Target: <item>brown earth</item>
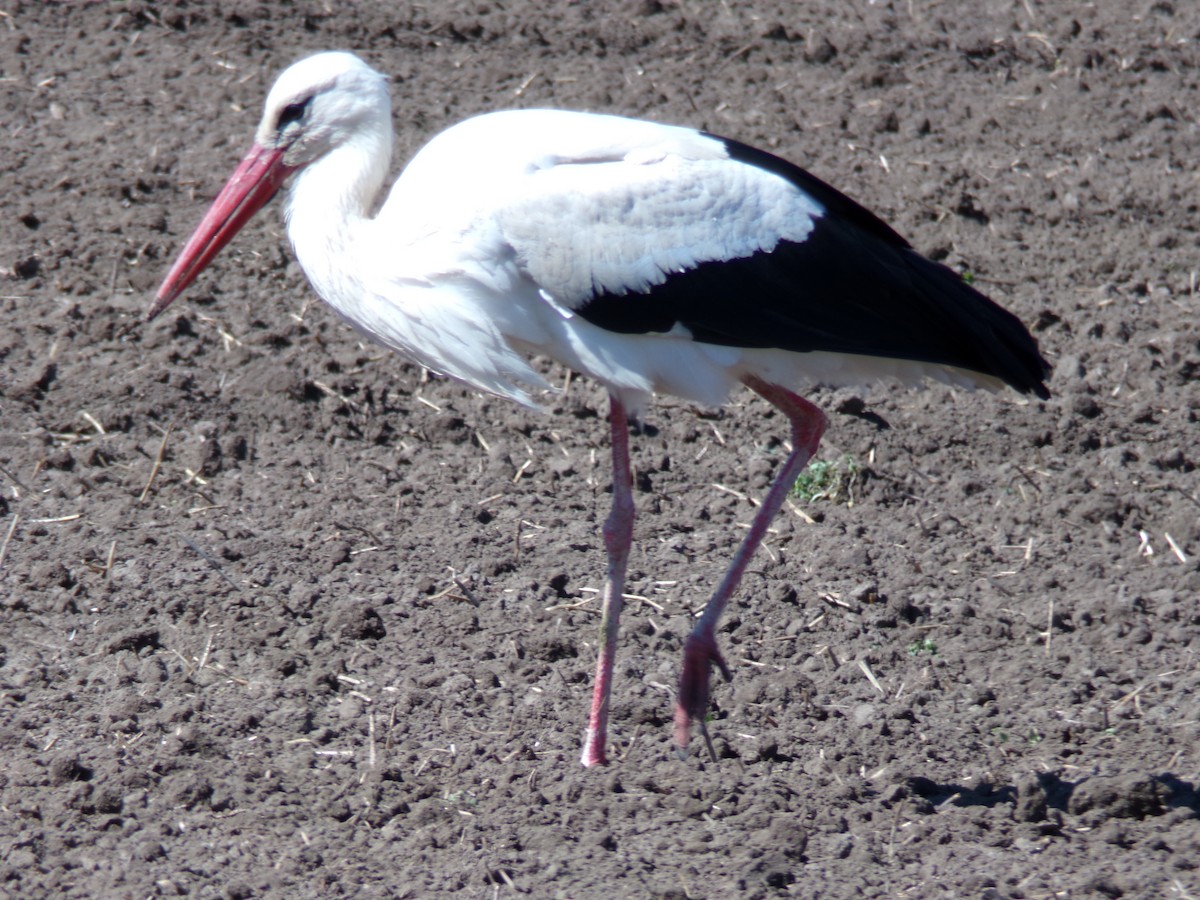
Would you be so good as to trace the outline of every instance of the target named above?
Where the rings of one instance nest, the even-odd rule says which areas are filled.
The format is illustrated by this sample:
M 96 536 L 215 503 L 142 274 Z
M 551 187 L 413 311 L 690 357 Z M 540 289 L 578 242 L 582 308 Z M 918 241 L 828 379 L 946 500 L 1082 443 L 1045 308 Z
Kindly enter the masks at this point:
M 0 3 L 3 203 L 0 226 L 0 892 L 13 897 L 669 896 L 1200 897 L 1200 602 L 1200 328 L 1197 324 L 1200 8 L 1187 0 L 1080 3 L 642 0 L 598 5 L 491 0 L 404 4 L 274 3 Z M 779 457 L 784 423 L 747 396 L 721 413 L 662 399 L 634 444 L 640 514 L 615 698 L 612 765 L 586 772 L 577 763 L 593 659 L 609 480 L 603 391 L 577 381 L 539 416 L 428 376 L 361 341 L 315 301 L 287 250 L 277 211 L 261 217 L 163 322 L 143 323 L 153 286 L 250 138 L 266 88 L 287 62 L 321 48 L 351 48 L 394 77 L 401 159 L 446 125 L 483 109 L 559 105 L 700 126 L 785 154 L 874 208 L 924 251 L 961 269 L 1031 325 L 1056 367 L 1049 403 L 945 389 L 812 392 L 833 418 L 823 458 L 859 469 L 850 491 L 784 513 L 721 630 L 736 680 L 716 688 L 712 722 L 720 763 L 670 752 L 671 695 L 683 635 L 718 577 Z

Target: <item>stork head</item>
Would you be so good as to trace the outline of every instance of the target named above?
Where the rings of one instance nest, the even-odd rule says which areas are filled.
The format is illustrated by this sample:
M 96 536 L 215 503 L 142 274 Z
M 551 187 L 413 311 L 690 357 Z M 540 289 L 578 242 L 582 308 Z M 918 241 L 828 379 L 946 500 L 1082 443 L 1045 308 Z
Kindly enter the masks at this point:
M 180 295 L 253 215 L 273 197 L 290 174 L 311 165 L 337 149 L 357 141 L 366 141 L 368 153 L 382 141 L 390 149 L 391 127 L 387 79 L 349 52 L 324 52 L 294 63 L 279 76 L 267 97 L 264 114 L 251 147 L 212 204 L 165 278 L 147 315 L 152 320 Z
M 254 142 L 262 148 L 282 152 L 282 163 L 292 171 L 304 167 L 361 134 L 372 131 L 382 123 L 390 129 L 387 79 L 350 52 L 334 51 L 320 53 L 293 64 L 280 75 L 269 92 Z

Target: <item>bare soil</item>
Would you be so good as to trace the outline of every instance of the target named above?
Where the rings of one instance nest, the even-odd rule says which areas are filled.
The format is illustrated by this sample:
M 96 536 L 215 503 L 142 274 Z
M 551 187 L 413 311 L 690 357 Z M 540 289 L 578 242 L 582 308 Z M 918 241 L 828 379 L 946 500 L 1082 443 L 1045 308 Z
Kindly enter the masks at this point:
M 1199 8 L 1188 0 L 970 2 L 633 0 L 600 4 L 465 0 L 420 4 L 294 2 L 54 3 L 0 2 L 0 748 L 0 893 L 14 897 L 505 897 L 1200 897 L 1200 571 Z M 163 321 L 143 323 L 153 287 L 250 139 L 268 84 L 294 58 L 324 48 L 351 48 L 394 78 L 400 162 L 445 125 L 485 109 L 558 105 L 698 126 L 784 154 L 876 210 L 924 251 L 962 270 L 1032 326 L 1056 367 L 1049 403 L 931 388 L 812 391 L 834 420 L 822 456 L 858 470 L 839 496 L 794 501 L 754 565 L 720 635 L 736 678 L 716 688 L 710 724 L 721 760 L 673 755 L 670 722 L 681 640 L 724 567 L 780 456 L 785 423 L 747 395 L 720 412 L 661 399 L 635 442 L 639 518 L 613 716 L 613 764 L 586 772 L 577 763 L 590 684 L 609 486 L 603 390 L 577 380 L 539 415 L 461 389 L 365 344 L 316 302 L 288 251 L 277 209 L 259 218 Z

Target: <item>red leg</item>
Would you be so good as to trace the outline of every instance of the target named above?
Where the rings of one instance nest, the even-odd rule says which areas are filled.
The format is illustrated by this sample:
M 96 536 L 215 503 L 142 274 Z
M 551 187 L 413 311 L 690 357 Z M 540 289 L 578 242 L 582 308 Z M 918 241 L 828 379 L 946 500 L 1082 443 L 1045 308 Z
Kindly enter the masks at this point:
M 602 597 L 601 646 L 597 661 L 592 705 L 581 760 L 585 767 L 606 764 L 606 738 L 612 679 L 627 565 L 630 549 L 635 511 L 632 493 L 632 479 L 628 443 L 628 418 L 624 406 L 615 395 L 610 395 L 610 417 L 613 470 L 612 507 L 603 529 L 604 540 L 608 556 L 607 574 Z
M 676 740 L 681 755 L 685 753 L 691 722 L 698 721 L 703 731 L 703 720 L 708 708 L 710 671 L 715 664 L 728 681 L 730 673 L 717 647 L 715 628 L 730 597 L 736 589 L 767 528 L 778 512 L 800 473 L 815 453 L 828 421 L 820 409 L 788 390 L 749 375 L 743 382 L 786 415 L 790 419 L 793 448 L 778 472 L 727 572 L 686 642 L 675 718 Z

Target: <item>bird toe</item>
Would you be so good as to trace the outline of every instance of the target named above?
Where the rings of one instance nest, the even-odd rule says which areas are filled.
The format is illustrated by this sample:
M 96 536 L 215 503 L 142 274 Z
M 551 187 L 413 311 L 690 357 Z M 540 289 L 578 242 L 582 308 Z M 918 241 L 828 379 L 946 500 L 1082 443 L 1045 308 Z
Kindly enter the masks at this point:
M 716 645 L 715 637 L 711 633 L 695 632 L 689 636 L 685 644 L 683 665 L 681 671 L 675 717 L 676 742 L 681 753 L 685 752 L 692 722 L 703 722 L 709 706 L 711 672 L 715 665 L 727 682 L 732 679 L 732 673 Z

